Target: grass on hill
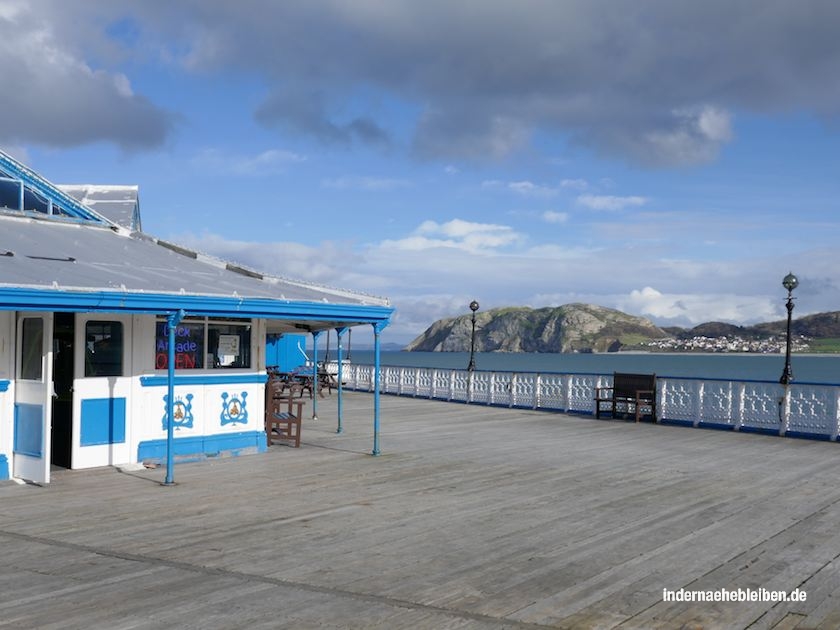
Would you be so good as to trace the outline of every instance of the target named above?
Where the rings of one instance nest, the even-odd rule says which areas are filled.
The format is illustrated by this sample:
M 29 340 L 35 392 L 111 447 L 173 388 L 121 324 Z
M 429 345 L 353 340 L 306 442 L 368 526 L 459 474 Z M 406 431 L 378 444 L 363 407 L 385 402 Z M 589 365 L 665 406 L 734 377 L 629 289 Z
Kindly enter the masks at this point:
M 808 342 L 808 348 L 807 352 L 818 353 L 840 353 L 840 338 L 824 338 L 820 339 L 813 339 Z

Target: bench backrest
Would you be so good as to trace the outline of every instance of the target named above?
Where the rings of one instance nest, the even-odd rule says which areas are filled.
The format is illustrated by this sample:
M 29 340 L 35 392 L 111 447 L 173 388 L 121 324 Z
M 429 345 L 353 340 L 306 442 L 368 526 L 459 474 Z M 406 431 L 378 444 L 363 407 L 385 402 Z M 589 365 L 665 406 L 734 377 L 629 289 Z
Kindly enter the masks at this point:
M 622 398 L 626 397 L 635 398 L 637 391 L 656 391 L 656 378 L 655 374 L 642 374 L 614 373 L 613 382 L 613 396 Z

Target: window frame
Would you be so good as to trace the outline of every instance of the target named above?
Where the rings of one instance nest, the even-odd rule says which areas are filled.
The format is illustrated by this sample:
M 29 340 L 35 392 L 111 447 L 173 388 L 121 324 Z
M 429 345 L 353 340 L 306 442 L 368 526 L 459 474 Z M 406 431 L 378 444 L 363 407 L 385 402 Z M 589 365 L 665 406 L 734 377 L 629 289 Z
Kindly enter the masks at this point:
M 123 322 L 119 320 L 88 319 L 84 321 L 84 347 L 83 378 L 116 378 L 126 376 L 126 367 L 125 363 L 126 349 L 125 326 Z M 113 361 L 100 364 L 95 364 L 89 360 L 89 356 L 95 356 L 95 350 L 88 346 L 92 343 L 95 344 L 108 339 L 112 339 L 113 333 L 107 337 L 102 333 L 93 333 L 89 330 L 91 326 L 97 326 L 101 327 L 110 326 L 116 326 L 119 330 L 119 337 L 120 341 L 118 362 Z M 119 365 L 118 373 L 90 373 L 90 368 L 95 365 Z M 90 336 L 102 335 L 101 339 L 90 341 Z
M 200 338 L 193 336 L 192 339 L 196 346 L 192 351 L 195 355 L 195 367 L 184 367 L 183 363 L 190 361 L 185 357 L 180 364 L 176 355 L 175 371 L 182 373 L 213 373 L 226 370 L 254 370 L 254 346 L 255 319 L 247 318 L 211 317 L 187 316 L 179 323 L 179 327 L 201 328 Z M 238 334 L 229 329 L 244 329 L 239 333 L 240 339 L 239 344 L 240 356 L 244 355 L 243 364 L 225 365 L 217 365 L 216 352 L 211 352 L 211 334 L 210 329 L 215 326 L 231 331 L 217 334 Z M 168 362 L 168 323 L 166 317 L 156 317 L 154 339 L 154 369 L 159 372 L 167 371 Z M 247 335 L 243 339 L 242 334 L 247 331 Z M 176 347 L 179 342 L 176 333 Z M 218 336 L 215 347 L 218 348 Z

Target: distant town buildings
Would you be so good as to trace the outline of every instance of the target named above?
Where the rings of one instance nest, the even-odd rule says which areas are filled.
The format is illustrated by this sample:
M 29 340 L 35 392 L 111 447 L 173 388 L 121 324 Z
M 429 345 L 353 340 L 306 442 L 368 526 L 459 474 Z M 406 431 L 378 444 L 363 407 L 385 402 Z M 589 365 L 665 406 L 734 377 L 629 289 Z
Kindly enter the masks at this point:
M 785 339 L 772 337 L 767 339 L 755 340 L 746 339 L 736 336 L 731 337 L 727 336 L 715 337 L 696 336 L 689 339 L 670 338 L 650 341 L 647 346 L 657 351 L 686 352 L 731 352 L 772 354 L 785 352 Z M 791 340 L 791 347 L 793 352 L 803 352 L 809 349 L 809 338 L 802 336 L 793 336 Z

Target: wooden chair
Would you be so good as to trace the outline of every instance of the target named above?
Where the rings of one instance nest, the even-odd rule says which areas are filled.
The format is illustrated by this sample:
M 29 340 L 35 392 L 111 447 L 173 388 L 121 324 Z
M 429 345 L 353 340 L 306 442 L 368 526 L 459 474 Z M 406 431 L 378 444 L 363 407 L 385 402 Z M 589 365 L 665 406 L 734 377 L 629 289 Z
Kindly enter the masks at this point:
M 270 379 L 266 385 L 265 426 L 267 445 L 271 446 L 274 442 L 291 442 L 294 447 L 300 447 L 302 412 L 304 401 L 299 397 L 294 397 L 291 392 L 286 393 L 284 383 L 278 379 Z

